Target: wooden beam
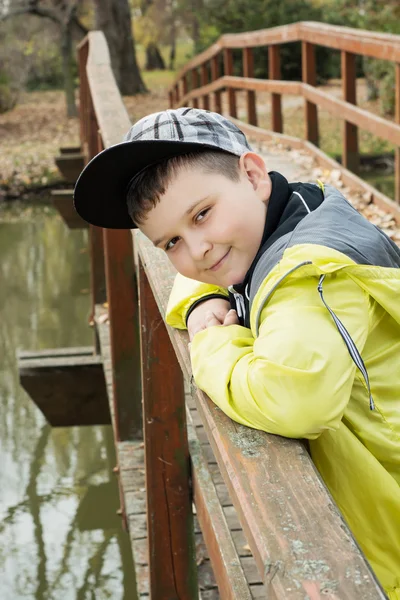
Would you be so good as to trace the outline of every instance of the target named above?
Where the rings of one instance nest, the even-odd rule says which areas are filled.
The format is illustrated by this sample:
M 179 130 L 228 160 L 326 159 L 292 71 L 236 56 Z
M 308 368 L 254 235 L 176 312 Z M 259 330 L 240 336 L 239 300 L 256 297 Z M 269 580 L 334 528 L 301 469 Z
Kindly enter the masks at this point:
M 50 425 L 54 427 L 62 427 L 90 425 L 105 425 L 111 423 L 106 386 L 101 357 L 93 354 L 93 348 L 73 349 L 68 348 L 33 352 L 22 352 L 18 358 L 18 365 L 20 381 L 22 386 L 43 414 Z
M 107 293 L 110 328 L 110 338 L 113 379 L 113 389 L 116 441 L 122 441 L 142 438 L 141 390 L 140 371 L 140 356 L 138 327 L 138 303 L 135 282 L 133 255 L 132 238 L 130 230 L 104 229 L 104 253 Z
M 253 52 L 252 48 L 244 48 L 242 53 L 243 69 L 243 76 L 245 77 L 254 78 L 254 59 Z M 256 99 L 255 92 L 248 90 L 246 96 L 247 114 L 248 122 L 252 125 L 257 126 L 257 122 Z
M 191 88 L 193 96 L 193 105 L 194 109 L 199 107 L 199 102 L 197 93 L 197 89 L 199 86 L 199 77 L 197 68 L 195 68 L 191 70 L 191 74 L 192 82 Z
M 143 420 L 145 447 L 150 590 L 151 600 L 163 600 L 169 598 L 196 599 L 198 595 L 191 494 L 189 483 L 189 457 L 186 427 L 186 414 L 182 374 L 161 316 L 156 304 L 145 272 L 140 262 L 139 275 L 141 356 L 143 395 Z
M 201 84 L 202 86 L 206 86 L 208 82 L 208 65 L 209 64 L 205 63 L 201 65 Z M 204 93 L 203 98 L 203 109 L 208 110 L 209 110 L 209 95 Z
M 220 76 L 220 64 L 219 66 L 220 59 L 220 55 L 217 55 L 212 58 L 211 63 L 211 82 L 217 81 Z M 221 115 L 222 111 L 221 93 L 218 89 L 214 94 L 214 108 L 215 112 L 220 113 Z
M 358 172 L 359 166 L 358 133 L 358 128 L 354 124 L 344 121 L 343 126 L 343 142 L 342 163 L 344 167 L 349 169 L 354 172 Z M 356 56 L 346 51 L 341 51 L 341 66 L 342 84 L 343 100 L 352 104 L 356 104 Z
M 307 42 L 302 42 L 302 82 L 314 87 L 316 84 L 316 72 L 315 47 L 311 44 Z M 306 98 L 305 105 L 305 115 L 306 137 L 307 140 L 317 146 L 319 145 L 318 119 L 317 106 L 308 100 Z
M 272 93 L 271 96 L 271 121 L 272 131 L 282 133 L 283 131 L 281 96 L 280 94 Z M 272 80 L 280 80 L 281 78 L 280 50 L 278 46 L 269 46 L 268 49 L 269 78 Z
M 233 59 L 232 50 L 228 49 L 224 49 L 224 75 L 231 76 L 233 75 Z M 233 89 L 228 89 L 227 93 L 228 97 L 228 105 L 229 115 L 235 118 L 237 117 L 237 112 L 235 90 Z

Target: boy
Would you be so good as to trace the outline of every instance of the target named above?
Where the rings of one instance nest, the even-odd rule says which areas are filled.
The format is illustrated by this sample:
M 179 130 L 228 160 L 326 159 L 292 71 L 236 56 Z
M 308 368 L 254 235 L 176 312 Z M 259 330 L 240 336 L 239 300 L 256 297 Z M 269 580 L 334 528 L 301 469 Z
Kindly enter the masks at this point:
M 167 321 L 172 326 L 189 329 L 193 374 L 198 385 L 234 421 L 274 434 L 309 440 L 312 458 L 391 600 L 400 599 L 400 275 L 400 248 L 352 208 L 336 189 L 320 184 L 289 184 L 279 172 L 268 173 L 262 157 L 252 151 L 242 131 L 219 114 L 197 109 L 182 108 L 149 115 L 133 126 L 122 143 L 103 151 L 86 166 L 75 187 L 75 207 L 82 217 L 94 225 L 112 228 L 140 228 L 155 245 L 164 250 L 179 273 L 171 293 Z

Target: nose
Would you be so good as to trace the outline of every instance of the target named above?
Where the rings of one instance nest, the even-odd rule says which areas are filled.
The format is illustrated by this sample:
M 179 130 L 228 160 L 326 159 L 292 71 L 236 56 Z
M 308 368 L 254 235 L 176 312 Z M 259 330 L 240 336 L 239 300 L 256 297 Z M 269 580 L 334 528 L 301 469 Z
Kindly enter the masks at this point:
M 195 262 L 201 262 L 205 257 L 208 252 L 212 247 L 212 244 L 201 235 L 192 236 L 187 242 L 189 249 L 190 254 L 192 258 Z

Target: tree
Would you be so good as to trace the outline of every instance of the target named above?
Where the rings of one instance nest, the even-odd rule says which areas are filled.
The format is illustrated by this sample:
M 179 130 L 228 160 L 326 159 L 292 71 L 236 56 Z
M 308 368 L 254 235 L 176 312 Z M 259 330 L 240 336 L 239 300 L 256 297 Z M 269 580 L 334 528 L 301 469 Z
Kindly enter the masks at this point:
M 67 116 L 72 117 L 77 115 L 74 90 L 73 61 L 73 39 L 80 39 L 87 33 L 87 29 L 82 25 L 77 17 L 77 9 L 79 0 L 54 0 L 51 2 L 44 0 L 14 0 L 14 2 L 7 0 L 0 0 L 0 20 L 8 19 L 19 15 L 28 14 L 34 15 L 48 19 L 58 26 L 60 37 L 60 48 L 62 60 L 67 109 Z
M 95 23 L 96 29 L 101 29 L 104 33 L 109 47 L 111 63 L 118 87 L 122 95 L 131 95 L 148 91 L 142 79 L 139 68 L 137 64 L 134 38 L 132 30 L 132 22 L 130 8 L 128 0 L 94 0 L 95 10 Z

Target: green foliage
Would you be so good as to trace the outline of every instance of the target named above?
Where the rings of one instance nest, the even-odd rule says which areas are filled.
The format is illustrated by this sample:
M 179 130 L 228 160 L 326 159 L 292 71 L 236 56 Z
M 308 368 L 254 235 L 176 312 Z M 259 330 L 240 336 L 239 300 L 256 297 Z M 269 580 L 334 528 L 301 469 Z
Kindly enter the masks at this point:
M 237 33 L 274 27 L 304 20 L 323 21 L 323 10 L 308 0 L 289 0 L 278 2 L 274 0 L 260 0 L 256 2 L 248 2 L 248 0 L 209 0 L 204 3 L 203 9 L 198 12 L 198 16 L 200 23 L 200 39 L 195 49 L 196 53 L 204 49 L 218 39 L 220 35 L 227 33 Z M 281 58 L 282 78 L 290 80 L 301 80 L 301 47 L 298 42 L 281 46 Z M 320 81 L 338 75 L 339 60 L 324 48 L 319 47 L 317 51 L 317 70 Z M 258 48 L 254 50 L 255 68 L 255 77 L 268 77 L 268 53 L 267 48 Z M 241 71 L 241 57 L 239 53 L 235 53 L 235 70 L 238 75 Z
M 26 42 L 22 50 L 25 57 L 29 64 L 29 69 L 26 84 L 26 89 L 30 91 L 38 90 L 61 89 L 64 84 L 62 68 L 61 57 L 58 45 L 55 40 L 50 43 L 43 44 L 41 40 L 37 35 Z
M 394 34 L 400 34 L 400 5 L 398 0 L 386 0 L 385 3 L 374 0 L 336 0 L 332 0 L 324 5 L 324 20 L 329 23 L 365 29 L 369 31 L 376 31 Z M 380 98 L 381 111 L 385 114 L 393 115 L 395 106 L 394 83 L 394 71 L 393 64 L 389 62 L 365 57 L 359 64 L 361 69 L 358 74 L 364 74 L 366 78 L 369 92 L 369 100 Z

